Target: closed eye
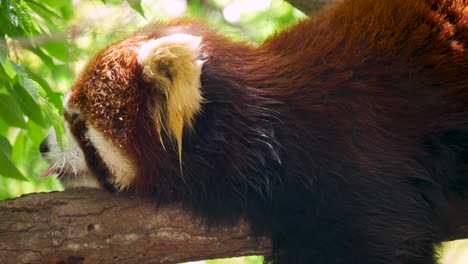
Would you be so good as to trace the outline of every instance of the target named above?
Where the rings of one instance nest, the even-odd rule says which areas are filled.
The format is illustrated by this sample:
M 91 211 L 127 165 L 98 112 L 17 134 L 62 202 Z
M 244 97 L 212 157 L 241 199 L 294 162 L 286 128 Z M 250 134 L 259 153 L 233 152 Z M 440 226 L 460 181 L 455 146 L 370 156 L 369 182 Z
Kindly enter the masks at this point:
M 64 113 L 64 117 L 65 119 L 71 126 L 79 120 L 81 116 L 80 114 L 75 112 L 76 113 L 73 113 L 69 114 L 71 113 L 65 111 Z

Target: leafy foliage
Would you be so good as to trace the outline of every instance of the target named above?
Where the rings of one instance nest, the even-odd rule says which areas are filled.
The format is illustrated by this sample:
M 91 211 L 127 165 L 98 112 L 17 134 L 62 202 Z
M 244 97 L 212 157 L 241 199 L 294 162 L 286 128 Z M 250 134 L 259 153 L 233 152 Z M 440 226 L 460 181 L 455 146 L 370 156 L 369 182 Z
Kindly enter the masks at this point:
M 53 127 L 58 134 L 62 134 L 63 128 L 60 121 L 60 112 L 62 108 L 62 95 L 50 87 L 44 76 L 50 76 L 52 70 L 56 70 L 58 61 L 64 62 L 69 60 L 67 52 L 68 44 L 65 39 L 53 43 L 53 34 L 63 29 L 57 26 L 60 22 L 69 18 L 72 11 L 71 0 L 57 1 L 48 0 L 39 2 L 28 0 L 13 1 L 4 0 L 0 2 L 0 137 L 0 173 L 3 177 L 0 182 L 0 198 L 10 196 L 13 189 L 9 178 L 24 181 L 34 182 L 37 178 L 24 175 L 33 175 L 37 168 L 46 166 L 39 159 L 38 146 L 45 136 L 48 128 Z M 31 184 L 40 190 L 55 189 L 59 186 L 49 179 L 36 184 Z M 29 64 L 26 58 L 34 56 L 41 60 L 40 64 L 45 75 L 36 73 L 38 69 Z M 50 49 L 50 45 L 56 46 Z

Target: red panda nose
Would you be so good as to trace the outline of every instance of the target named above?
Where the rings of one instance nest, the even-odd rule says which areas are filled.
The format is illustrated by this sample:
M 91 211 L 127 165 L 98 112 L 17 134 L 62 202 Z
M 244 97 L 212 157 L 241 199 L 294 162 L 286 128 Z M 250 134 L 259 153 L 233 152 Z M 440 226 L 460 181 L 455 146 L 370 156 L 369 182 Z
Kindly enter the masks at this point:
M 41 154 L 45 154 L 45 153 L 49 152 L 50 149 L 49 148 L 47 139 L 48 138 L 44 139 L 40 145 L 39 149 L 41 153 Z

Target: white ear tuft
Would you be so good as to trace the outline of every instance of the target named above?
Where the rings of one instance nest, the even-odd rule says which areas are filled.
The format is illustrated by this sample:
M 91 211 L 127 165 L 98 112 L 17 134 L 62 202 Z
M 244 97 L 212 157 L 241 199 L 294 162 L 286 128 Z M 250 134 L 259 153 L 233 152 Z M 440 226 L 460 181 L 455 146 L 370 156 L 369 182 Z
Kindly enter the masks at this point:
M 193 118 L 200 110 L 203 99 L 200 88 L 200 78 L 203 61 L 199 59 L 201 50 L 200 46 L 202 38 L 186 34 L 174 34 L 169 36 L 148 41 L 142 45 L 138 53 L 138 62 L 142 68 L 142 76 L 145 81 L 151 83 L 156 92 L 157 100 L 155 108 L 156 129 L 160 135 L 162 129 L 175 138 L 178 144 L 179 156 L 181 155 L 182 143 L 182 135 L 184 126 L 191 127 Z
M 141 65 L 148 65 L 152 57 L 157 53 L 156 55 L 169 51 L 168 49 L 184 49 L 188 52 L 196 55 L 194 59 L 199 56 L 200 49 L 201 39 L 203 38 L 187 34 L 174 34 L 168 36 L 157 39 L 150 40 L 142 45 L 138 53 L 138 63 Z

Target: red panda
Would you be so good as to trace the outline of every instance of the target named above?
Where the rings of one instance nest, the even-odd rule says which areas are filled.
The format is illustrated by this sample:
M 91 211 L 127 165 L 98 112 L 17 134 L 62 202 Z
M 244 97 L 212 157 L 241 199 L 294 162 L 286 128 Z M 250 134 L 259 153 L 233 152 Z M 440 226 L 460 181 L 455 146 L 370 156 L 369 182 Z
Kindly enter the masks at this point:
M 311 263 L 346 264 L 435 264 L 434 248 L 437 243 L 465 235 L 458 230 L 459 221 L 468 219 L 466 212 L 468 193 L 468 2 L 460 0 L 346 0 L 273 36 L 258 46 L 233 41 L 198 21 L 176 21 L 149 26 L 99 52 L 76 81 L 67 97 L 64 117 L 70 141 L 69 150 L 59 150 L 51 133 L 41 146 L 41 152 L 52 166 L 44 175 L 56 173 L 66 187 L 84 186 L 149 194 L 160 204 L 180 203 L 194 214 L 213 224 L 231 224 L 242 216 L 249 221 L 254 232 L 271 237 L 274 251 L 265 261 L 277 264 Z

